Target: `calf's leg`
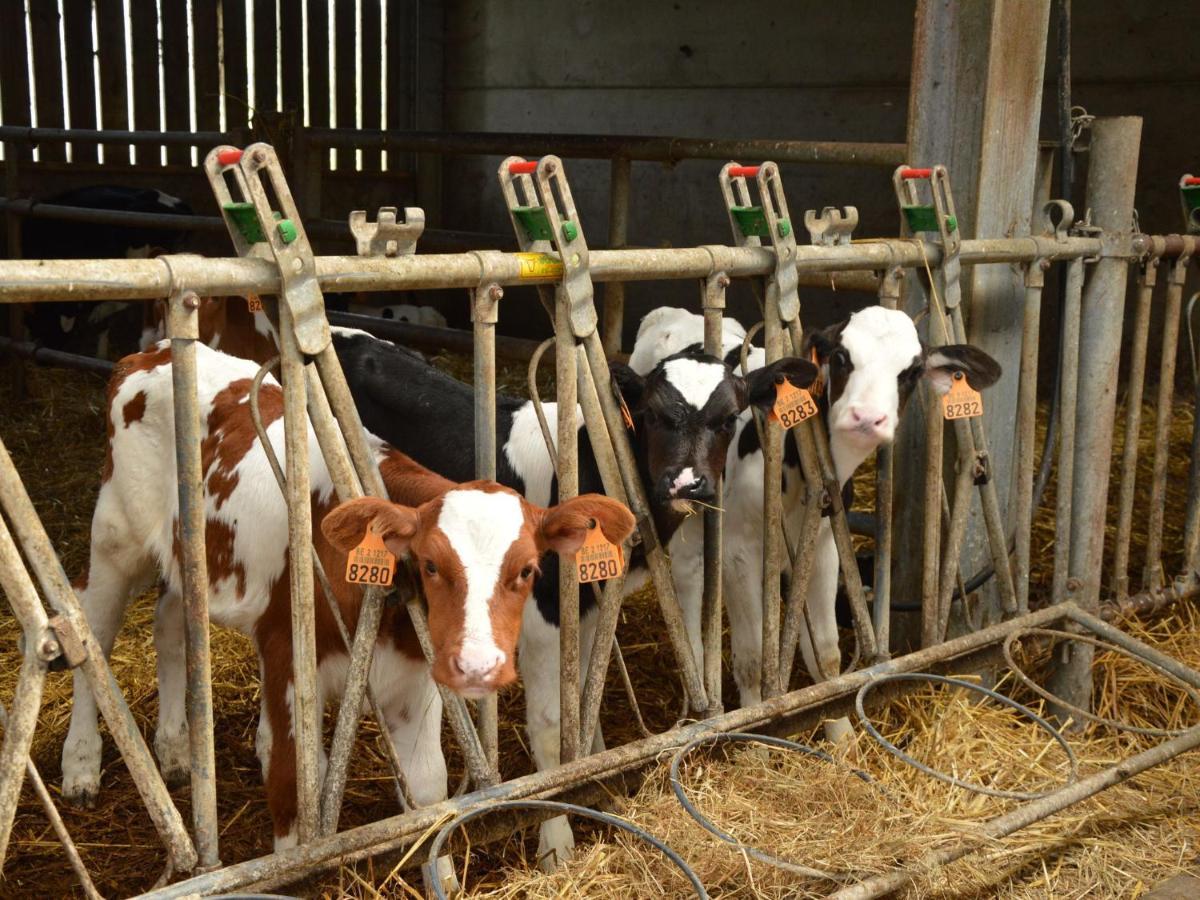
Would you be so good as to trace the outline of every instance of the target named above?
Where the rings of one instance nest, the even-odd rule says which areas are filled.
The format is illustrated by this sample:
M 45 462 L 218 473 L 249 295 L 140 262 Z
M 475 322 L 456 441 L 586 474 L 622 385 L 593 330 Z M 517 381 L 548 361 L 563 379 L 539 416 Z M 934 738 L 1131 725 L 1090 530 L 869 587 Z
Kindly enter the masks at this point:
M 178 590 L 163 585 L 161 589 L 154 621 L 154 639 L 156 652 L 159 702 L 159 715 L 155 738 L 155 749 L 164 781 L 173 786 L 185 784 L 190 781 L 190 748 L 186 704 L 186 653 L 184 614 L 181 594 Z

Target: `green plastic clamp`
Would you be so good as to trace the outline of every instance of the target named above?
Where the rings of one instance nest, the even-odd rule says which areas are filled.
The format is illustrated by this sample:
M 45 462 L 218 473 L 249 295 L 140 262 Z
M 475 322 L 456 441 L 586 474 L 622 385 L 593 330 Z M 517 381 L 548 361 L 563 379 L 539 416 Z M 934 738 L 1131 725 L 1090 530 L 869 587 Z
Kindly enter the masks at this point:
M 1180 187 L 1180 192 L 1182 201 L 1186 209 L 1193 211 L 1200 209 L 1200 185 L 1186 185 Z
M 791 226 L 789 220 L 785 218 L 781 218 L 778 222 L 779 237 L 786 238 L 791 234 Z
M 277 222 L 277 230 L 281 238 L 285 244 L 289 244 L 297 239 L 298 232 L 294 222 L 289 219 L 282 219 Z
M 530 241 L 547 240 L 552 240 L 553 233 L 544 207 L 537 206 L 529 207 L 515 207 L 512 211 L 513 216 L 522 225 Z
M 910 230 L 915 233 L 939 231 L 936 209 L 932 206 L 912 205 L 902 207 L 903 212 Z M 957 221 L 955 216 L 947 214 L 946 219 L 947 230 L 951 232 L 957 230 Z
M 246 241 L 252 244 L 264 241 L 265 237 L 260 226 L 253 203 L 247 202 L 231 202 L 223 205 L 223 210 L 233 222 L 235 226 Z
M 770 237 L 770 235 L 765 215 L 762 206 L 743 207 L 739 206 L 734 206 L 729 209 L 744 236 Z
M 575 240 L 578 236 L 578 227 L 572 220 L 564 220 L 562 223 L 562 231 L 565 241 L 568 242 Z

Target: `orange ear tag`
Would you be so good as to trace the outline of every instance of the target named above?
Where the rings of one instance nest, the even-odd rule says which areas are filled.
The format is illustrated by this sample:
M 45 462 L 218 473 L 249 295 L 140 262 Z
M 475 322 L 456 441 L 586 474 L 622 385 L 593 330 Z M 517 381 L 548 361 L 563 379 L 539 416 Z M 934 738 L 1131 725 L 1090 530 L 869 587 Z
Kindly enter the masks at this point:
M 955 371 L 950 389 L 942 398 L 943 417 L 947 420 L 966 419 L 982 416 L 983 412 L 982 396 L 979 392 L 971 388 L 964 373 L 960 371 Z
M 345 579 L 348 583 L 372 586 L 390 586 L 393 582 L 396 558 L 387 548 L 381 536 L 368 526 L 363 540 L 348 554 Z
M 626 428 L 630 430 L 635 430 L 631 413 L 623 397 L 618 394 L 621 412 Z
M 254 293 L 248 293 L 246 299 L 248 310 L 252 313 L 263 311 L 263 305 L 259 296 Z
M 824 390 L 824 379 L 816 347 L 814 345 L 810 350 L 810 360 L 817 369 L 817 374 L 809 389 L 810 393 L 815 396 L 821 395 Z
M 775 384 L 777 395 L 775 403 L 768 416 L 768 420 L 779 422 L 785 429 L 789 429 L 816 414 L 818 410 L 816 403 L 808 390 L 794 386 L 788 379 L 784 377 L 783 381 Z
M 576 554 L 576 565 L 578 580 L 580 584 L 608 579 L 620 575 L 624 570 L 623 554 L 620 545 L 614 544 L 608 540 L 599 526 L 593 523 L 587 532 L 583 544 Z

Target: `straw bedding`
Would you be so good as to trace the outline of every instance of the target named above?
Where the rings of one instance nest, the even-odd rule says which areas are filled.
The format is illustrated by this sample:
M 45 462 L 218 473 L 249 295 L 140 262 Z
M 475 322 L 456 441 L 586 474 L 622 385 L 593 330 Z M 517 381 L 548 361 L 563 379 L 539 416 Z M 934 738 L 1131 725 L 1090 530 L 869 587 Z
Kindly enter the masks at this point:
M 841 766 L 816 763 L 781 752 L 753 748 L 697 755 L 683 773 L 690 795 L 707 814 L 739 838 L 806 865 L 870 872 L 889 868 L 939 844 L 971 837 L 972 823 L 1008 807 L 1008 803 L 970 795 L 915 774 L 862 739 L 846 749 L 847 763 L 871 772 L 879 787 L 867 786 Z M 1193 757 L 1185 757 L 919 882 L 918 896 L 1128 896 L 1196 863 L 1200 833 L 1200 775 Z M 12 454 L 70 576 L 82 571 L 103 453 L 103 382 L 94 376 L 53 370 L 30 369 L 31 401 L 12 403 L 6 378 L 0 386 L 0 434 Z M 879 716 L 887 732 L 925 762 L 1026 788 L 1061 775 L 1061 752 L 1045 750 L 1046 736 L 1012 720 L 1011 714 L 931 690 L 889 705 Z M 270 852 L 271 830 L 252 744 L 259 701 L 254 653 L 244 637 L 215 628 L 213 655 L 221 857 L 226 864 Z M 466 882 L 496 897 L 687 894 L 682 881 L 659 859 L 624 839 L 584 825 L 580 858 L 565 872 L 549 878 L 527 874 L 521 863 L 533 857 L 529 836 L 470 855 Z M 150 886 L 159 875 L 163 853 L 112 742 L 106 740 L 102 796 L 93 811 L 59 806 L 102 893 L 127 895 Z M 613 798 L 618 810 L 651 830 L 684 854 L 716 897 L 802 896 L 827 889 L 748 860 L 699 829 L 679 810 L 661 772 L 651 776 L 634 799 Z M 679 713 L 680 699 L 652 597 L 645 594 L 627 601 L 618 633 L 649 730 L 668 729 Z M 67 896 L 74 882 L 56 840 L 28 789 L 18 810 L 0 897 Z M 113 655 L 113 669 L 145 734 L 151 741 L 157 706 L 151 631 L 153 596 L 132 601 Z M 1174 724 L 1194 721 L 1195 712 L 1133 663 L 1101 656 L 1096 675 L 1111 716 Z M 373 722 L 363 720 L 340 823 L 344 828 L 396 813 L 397 807 Z M 59 672 L 48 678 L 33 758 L 55 794 L 61 777 L 58 756 L 70 714 L 71 677 Z M 305 894 L 332 897 L 412 896 L 415 885 L 405 874 L 363 864 L 302 887 Z M 531 771 L 520 690 L 501 696 L 501 757 L 505 778 Z M 1200 667 L 1200 623 L 1192 610 L 1179 610 L 1145 628 L 1148 640 Z M 1142 748 L 1148 740 L 1096 729 L 1073 741 L 1085 772 Z M 1175 453 L 1168 481 L 1167 572 L 1177 571 L 1188 454 Z M 602 725 L 610 747 L 642 736 L 615 675 L 602 707 Z M 1053 545 L 1053 483 L 1035 529 L 1034 597 L 1048 589 Z M 0 700 L 10 705 L 16 678 L 15 621 L 0 603 Z M 1147 508 L 1153 410 L 1147 407 L 1142 431 L 1138 510 Z M 1192 407 L 1183 406 L 1172 423 L 1173 446 L 1190 443 Z M 506 367 L 500 373 L 501 390 L 524 394 L 524 367 Z M 469 361 L 447 356 L 438 363 L 468 381 Z M 463 767 L 447 735 L 448 758 L 454 783 Z M 1146 536 L 1138 532 L 1132 557 L 1137 572 Z M 187 819 L 187 787 L 171 791 Z M 869 491 L 860 478 L 859 505 L 870 507 Z M 727 677 L 726 702 L 737 695 Z

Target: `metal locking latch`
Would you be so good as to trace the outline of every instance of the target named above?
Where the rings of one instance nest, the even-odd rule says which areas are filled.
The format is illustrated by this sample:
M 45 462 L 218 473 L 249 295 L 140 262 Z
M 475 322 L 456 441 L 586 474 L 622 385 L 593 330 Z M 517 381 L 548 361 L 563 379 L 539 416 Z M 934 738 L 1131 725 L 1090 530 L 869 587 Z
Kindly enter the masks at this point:
M 366 211 L 357 209 L 349 214 L 349 227 L 355 239 L 357 255 L 365 257 L 392 257 L 413 255 L 425 226 L 425 215 L 423 209 L 415 207 L 405 207 L 403 220 L 398 220 L 396 207 L 380 207 L 375 222 L 368 222 Z
M 835 207 L 826 206 L 818 216 L 816 210 L 806 210 L 804 220 L 812 245 L 825 246 L 835 246 L 850 245 L 852 238 L 852 234 L 859 221 L 857 207 L 847 206 L 840 211 Z

